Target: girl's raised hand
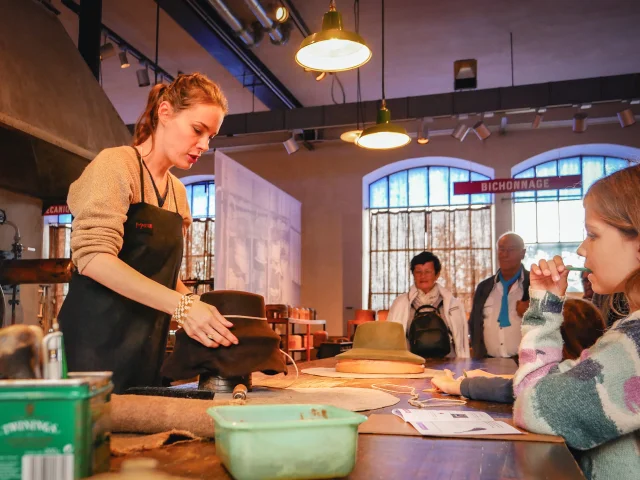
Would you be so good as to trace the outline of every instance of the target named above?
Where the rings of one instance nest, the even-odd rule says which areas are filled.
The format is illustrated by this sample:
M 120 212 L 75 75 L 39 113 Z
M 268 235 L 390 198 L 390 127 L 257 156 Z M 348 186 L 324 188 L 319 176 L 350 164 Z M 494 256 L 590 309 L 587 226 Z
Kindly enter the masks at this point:
M 537 264 L 532 264 L 530 272 L 530 285 L 533 290 L 545 290 L 559 297 L 563 297 L 567 289 L 567 277 L 569 272 L 560 256 L 556 256 L 550 260 L 542 260 Z

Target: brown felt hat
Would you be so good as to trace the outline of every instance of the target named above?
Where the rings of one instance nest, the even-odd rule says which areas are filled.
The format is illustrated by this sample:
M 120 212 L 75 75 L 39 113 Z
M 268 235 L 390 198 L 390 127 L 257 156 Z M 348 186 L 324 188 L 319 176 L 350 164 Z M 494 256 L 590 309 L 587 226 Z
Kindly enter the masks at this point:
M 375 321 L 362 324 L 356 330 L 353 344 L 353 348 L 336 356 L 337 360 L 374 360 L 408 362 L 421 365 L 425 363 L 423 358 L 408 351 L 403 327 L 401 324 L 393 322 L 379 322 Z
M 183 329 L 177 330 L 174 350 L 164 363 L 161 372 L 163 376 L 175 380 L 188 379 L 203 373 L 221 376 L 226 378 L 246 375 L 255 371 L 271 374 L 286 372 L 285 358 L 280 351 L 280 336 L 273 331 L 265 319 L 264 297 L 252 293 L 233 291 L 215 291 L 205 293 L 200 298 L 202 302 L 215 306 L 221 314 L 235 325 L 229 330 L 239 339 L 239 344 L 227 347 L 209 348 L 189 337 Z M 237 315 L 257 318 L 238 318 L 233 315 Z

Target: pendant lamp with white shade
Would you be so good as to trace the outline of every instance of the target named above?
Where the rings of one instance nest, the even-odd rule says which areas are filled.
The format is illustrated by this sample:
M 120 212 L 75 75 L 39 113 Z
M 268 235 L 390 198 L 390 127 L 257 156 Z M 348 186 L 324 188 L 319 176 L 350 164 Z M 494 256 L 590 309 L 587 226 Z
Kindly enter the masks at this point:
M 370 60 L 372 53 L 362 37 L 357 33 L 343 29 L 342 16 L 336 9 L 335 0 L 331 0 L 329 10 L 323 17 L 322 30 L 307 37 L 303 41 L 295 56 L 296 62 L 304 68 L 317 71 L 338 72 L 358 68 Z
M 356 145 L 364 148 L 377 150 L 398 148 L 407 145 L 412 140 L 404 127 L 390 123 L 391 119 L 391 112 L 386 108 L 385 87 L 385 15 L 384 0 L 382 0 L 382 101 L 380 110 L 378 112 L 376 125 L 366 128 L 356 141 Z

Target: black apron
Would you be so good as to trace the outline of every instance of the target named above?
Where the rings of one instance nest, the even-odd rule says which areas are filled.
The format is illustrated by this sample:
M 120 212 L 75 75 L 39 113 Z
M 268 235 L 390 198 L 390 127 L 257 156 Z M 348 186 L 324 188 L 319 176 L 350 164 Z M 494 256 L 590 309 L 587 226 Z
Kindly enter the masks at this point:
M 155 386 L 161 383 L 160 369 L 165 351 L 171 316 L 124 297 L 90 278 L 75 272 L 72 277 L 68 294 L 59 313 L 59 324 L 64 336 L 69 371 L 113 371 L 114 393 L 122 393 L 128 388 L 136 386 Z M 177 204 L 171 178 L 167 187 L 172 189 L 176 212 L 169 211 L 144 202 L 143 163 L 136 149 L 140 167 L 141 202 L 130 206 L 124 226 L 123 245 L 118 257 L 127 264 L 145 276 L 171 289 L 175 289 L 183 256 L 183 218 L 177 211 Z

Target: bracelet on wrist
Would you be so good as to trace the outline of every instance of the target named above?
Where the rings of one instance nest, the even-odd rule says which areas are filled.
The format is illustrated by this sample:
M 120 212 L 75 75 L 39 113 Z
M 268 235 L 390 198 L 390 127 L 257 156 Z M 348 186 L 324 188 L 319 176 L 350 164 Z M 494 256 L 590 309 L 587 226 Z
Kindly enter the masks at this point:
M 180 300 L 171 318 L 182 328 L 184 321 L 193 303 L 196 298 L 193 293 L 188 293 L 183 295 Z

